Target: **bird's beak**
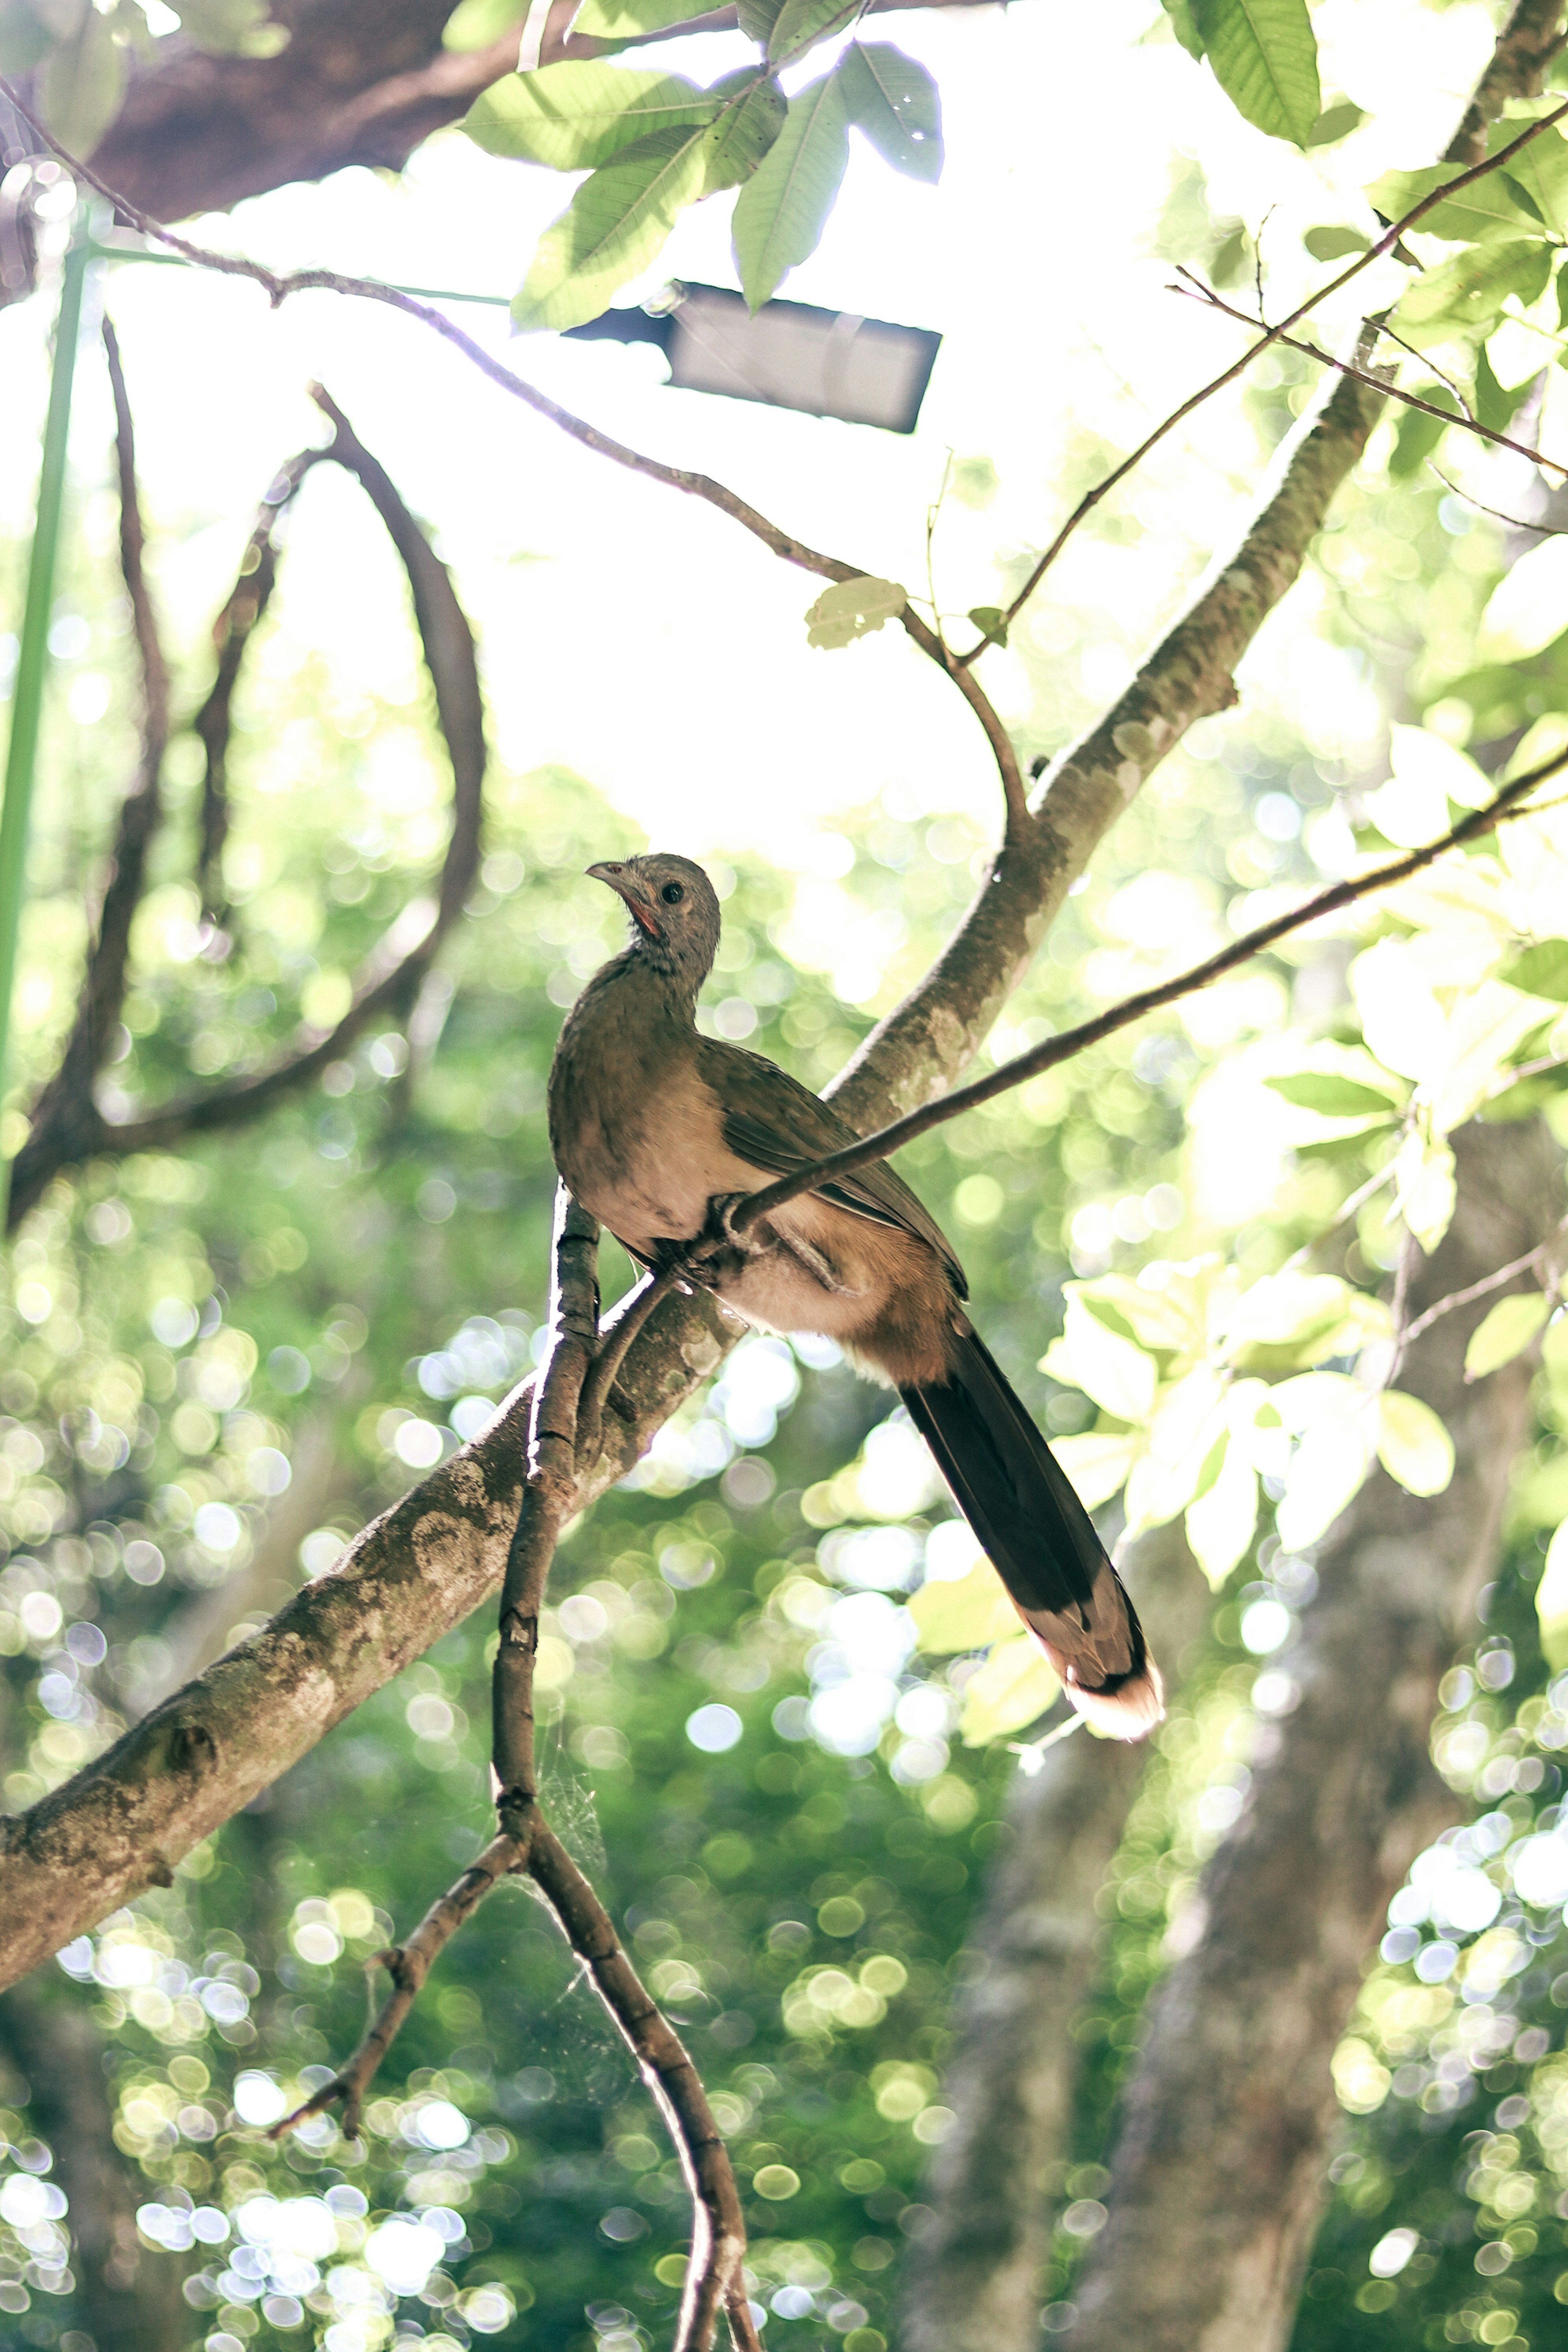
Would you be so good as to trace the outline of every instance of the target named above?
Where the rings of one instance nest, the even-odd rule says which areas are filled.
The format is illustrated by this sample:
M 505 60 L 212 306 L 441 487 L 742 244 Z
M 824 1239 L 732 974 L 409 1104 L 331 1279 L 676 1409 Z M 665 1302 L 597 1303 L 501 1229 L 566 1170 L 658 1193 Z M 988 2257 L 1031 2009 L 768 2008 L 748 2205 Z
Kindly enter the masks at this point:
M 650 892 L 628 866 L 619 862 L 607 861 L 595 864 L 585 869 L 588 877 L 601 881 L 621 897 L 637 925 L 649 938 L 662 942 L 665 935 L 653 912 L 654 902 Z

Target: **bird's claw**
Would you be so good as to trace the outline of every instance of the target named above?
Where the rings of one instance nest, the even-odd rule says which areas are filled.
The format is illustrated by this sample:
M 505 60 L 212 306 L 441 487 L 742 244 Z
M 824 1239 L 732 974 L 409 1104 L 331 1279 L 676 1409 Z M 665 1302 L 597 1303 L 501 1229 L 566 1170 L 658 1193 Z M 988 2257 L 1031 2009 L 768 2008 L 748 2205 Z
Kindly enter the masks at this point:
M 755 1252 L 755 1244 L 734 1230 L 732 1217 L 735 1208 L 746 1196 L 740 1192 L 712 1196 L 709 1202 L 707 1220 L 700 1234 L 685 1247 L 679 1265 L 682 1275 L 707 1290 L 719 1291 L 737 1276 Z

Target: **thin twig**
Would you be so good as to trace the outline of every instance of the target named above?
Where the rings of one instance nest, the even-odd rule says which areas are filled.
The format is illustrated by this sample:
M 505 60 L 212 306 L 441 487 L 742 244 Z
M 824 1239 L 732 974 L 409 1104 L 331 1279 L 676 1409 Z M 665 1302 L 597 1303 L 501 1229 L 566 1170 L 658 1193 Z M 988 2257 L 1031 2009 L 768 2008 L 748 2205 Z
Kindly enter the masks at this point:
M 58 1168 L 95 1151 L 121 1156 L 246 1121 L 341 1058 L 374 1019 L 403 1013 L 470 892 L 480 857 L 486 754 L 483 709 L 474 640 L 447 572 L 385 472 L 323 389 L 314 384 L 311 394 L 333 425 L 333 439 L 323 447 L 301 453 L 276 479 L 290 495 L 310 466 L 330 459 L 354 475 L 375 507 L 407 571 L 422 646 L 453 771 L 452 824 L 436 905 L 412 945 L 403 936 L 407 912 L 390 927 L 356 977 L 349 1009 L 331 1028 L 255 1074 L 176 1099 L 133 1119 L 113 1124 L 98 1113 L 88 1088 L 78 1089 L 71 1122 L 35 1112 L 34 1129 L 13 1165 L 10 1223 L 18 1223 Z
M 1324 917 L 1409 878 L 1447 853 L 1512 818 L 1534 813 L 1520 804 L 1539 783 L 1568 765 L 1568 746 L 1502 789 L 1489 804 L 1467 815 L 1440 838 L 1387 865 L 1327 887 L 1294 909 L 1241 935 L 1231 946 L 1174 978 L 1133 994 L 1108 1011 L 1010 1059 L 983 1077 L 914 1110 L 867 1138 L 747 1196 L 732 1213 L 731 1229 L 739 1236 L 790 1202 L 878 1160 L 942 1123 L 1068 1060 L 1133 1022 L 1201 990 L 1289 934 Z
M 1451 494 L 1480 511 L 1510 527 L 1543 535 L 1566 535 L 1562 526 L 1531 521 L 1491 506 L 1479 499 L 1446 476 L 1435 463 L 1427 459 L 1428 468 Z
M 1342 360 L 1309 341 L 1282 333 L 1276 340 L 1344 375 L 1376 389 L 1409 407 L 1526 458 L 1534 464 L 1568 478 L 1568 465 L 1488 426 L 1468 413 L 1458 415 L 1401 388 L 1388 377 L 1358 368 L 1353 362 Z M 1173 287 L 1169 290 L 1202 303 L 1233 320 L 1250 325 L 1259 323 L 1224 299 L 1194 273 L 1183 267 L 1178 273 L 1191 282 L 1185 287 Z
M 1219 391 L 1242 375 L 1258 355 L 1274 343 L 1291 341 L 1289 331 L 1315 309 L 1396 247 L 1405 233 L 1461 189 L 1510 162 L 1524 146 L 1568 116 L 1567 100 L 1505 146 L 1432 191 L 1333 279 L 1314 292 L 1247 349 L 1236 362 L 1178 405 L 1122 460 L 1085 493 L 1038 559 L 1023 585 L 993 628 L 956 661 L 963 667 L 971 663 L 1009 626 L 1076 530 L 1100 502 L 1179 425 Z
M 440 1951 L 500 1878 L 526 1865 L 529 1838 L 498 1835 L 428 1911 L 406 1943 L 375 1953 L 368 1967 L 384 1966 L 393 1979 L 393 1990 L 372 2017 L 363 2040 L 346 2064 L 306 2102 L 268 2130 L 268 2140 L 279 2141 L 305 2121 L 341 2103 L 342 2107 L 342 2128 L 347 2139 L 358 2138 L 364 2096 L 384 2057 L 402 2026 Z
M 586 1468 L 588 1452 L 597 1444 L 605 1405 L 619 1370 L 632 1344 L 658 1306 L 682 1283 L 679 1269 L 672 1266 L 655 1276 L 649 1275 L 624 1301 L 615 1320 L 601 1339 L 579 1400 L 576 1430 L 577 1462 Z
M 1551 1244 L 1543 1244 L 1488 1276 L 1441 1299 L 1409 1324 L 1403 1332 L 1401 1352 L 1435 1323 L 1455 1309 L 1474 1302 L 1503 1286 L 1510 1280 L 1538 1264 Z

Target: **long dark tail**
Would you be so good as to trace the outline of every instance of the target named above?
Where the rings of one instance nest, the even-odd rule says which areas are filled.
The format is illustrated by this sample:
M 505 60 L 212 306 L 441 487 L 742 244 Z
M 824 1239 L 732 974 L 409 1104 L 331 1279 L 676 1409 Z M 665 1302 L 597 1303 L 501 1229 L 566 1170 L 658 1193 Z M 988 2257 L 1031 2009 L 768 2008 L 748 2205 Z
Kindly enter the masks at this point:
M 1135 1611 L 1075 1490 L 984 1344 L 972 1329 L 955 1334 L 953 1367 L 945 1383 L 900 1390 L 910 1416 L 924 1435 L 964 1516 L 989 1555 L 1021 1617 L 1047 1651 L 1071 1703 L 1104 1733 L 1124 1739 L 1143 1735 L 1163 1715 L 1163 1687 Z

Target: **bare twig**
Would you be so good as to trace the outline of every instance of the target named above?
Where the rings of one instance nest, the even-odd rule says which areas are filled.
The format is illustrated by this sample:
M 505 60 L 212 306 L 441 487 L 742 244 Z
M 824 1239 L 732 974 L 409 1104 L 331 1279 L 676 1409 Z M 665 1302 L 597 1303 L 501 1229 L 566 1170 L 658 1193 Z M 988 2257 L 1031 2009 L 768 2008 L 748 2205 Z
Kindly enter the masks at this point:
M 1231 946 L 1175 977 L 1133 994 L 1089 1021 L 1045 1041 L 984 1076 L 906 1115 L 873 1135 L 750 1194 L 732 1213 L 731 1228 L 741 1235 L 790 1202 L 881 1159 L 927 1131 L 1082 1052 L 1129 1024 L 1201 990 L 1295 930 L 1413 877 L 1442 856 L 1512 818 L 1534 814 L 1522 804 L 1530 791 L 1568 764 L 1568 746 L 1501 790 L 1490 803 L 1461 819 L 1447 835 L 1395 861 L 1320 891 L 1298 908 L 1241 935 Z
M 125 994 L 132 920 L 144 889 L 148 853 L 162 815 L 162 774 L 169 732 L 169 676 L 144 566 L 145 541 L 137 486 L 133 424 L 114 328 L 106 314 L 101 327 L 114 403 L 121 517 L 120 552 L 141 672 L 141 739 L 135 775 L 121 807 L 117 834 L 100 894 L 76 1021 L 58 1066 L 32 1109 L 29 1137 L 14 1164 L 9 1217 L 15 1224 L 56 1168 L 91 1150 L 104 1124 L 93 1099 L 93 1087 L 114 1042 Z
M 58 1168 L 94 1152 L 120 1156 L 245 1121 L 340 1058 L 373 1020 L 404 1013 L 471 889 L 480 854 L 486 754 L 482 706 L 473 637 L 447 571 L 388 477 L 323 389 L 316 384 L 311 393 L 333 425 L 333 439 L 322 448 L 301 453 L 279 475 L 268 498 L 285 503 L 312 465 L 330 458 L 355 475 L 381 516 L 407 571 L 420 636 L 453 769 L 452 826 L 436 903 L 412 943 L 405 939 L 407 911 L 389 929 L 357 975 L 349 1009 L 332 1027 L 258 1073 L 165 1104 L 138 1118 L 112 1124 L 99 1113 L 87 1087 L 70 1091 L 68 1125 L 64 1111 L 46 1118 L 41 1102 L 30 1137 L 14 1163 L 10 1212 L 13 1226 L 28 1211 Z M 121 912 L 126 942 L 144 866 L 127 867 L 135 887 Z M 63 1069 L 45 1097 L 65 1093 Z M 118 974 L 122 991 L 125 945 L 121 944 Z M 259 522 L 249 544 L 255 548 L 265 525 Z
M 662 1299 L 681 1286 L 679 1269 L 670 1268 L 656 1276 L 650 1275 L 623 1300 L 614 1321 L 602 1337 L 578 1403 L 575 1437 L 578 1465 L 584 1467 L 599 1438 L 604 1410 L 616 1375 L 634 1340 Z
M 358 2137 L 364 2098 L 379 2065 L 411 2010 L 433 1964 L 447 1943 L 502 1877 L 526 1865 L 530 1838 L 500 1833 L 431 1907 L 406 1943 L 375 1953 L 367 1967 L 384 1967 L 392 1978 L 393 1990 L 373 2013 L 364 2036 L 347 2063 L 306 2102 L 268 2130 L 268 2138 L 277 2142 L 310 2118 L 341 2103 L 342 2133 L 351 2140 Z
M 1553 1246 L 1550 1239 L 1496 1272 L 1437 1301 L 1406 1327 L 1402 1335 L 1402 1345 L 1406 1348 L 1433 1324 L 1450 1312 L 1469 1304 L 1500 1288 L 1519 1275 L 1539 1265 Z
M 1565 535 L 1563 526 L 1531 521 L 1491 506 L 1479 499 L 1446 476 L 1436 464 L 1427 460 L 1428 468 L 1451 494 L 1468 505 L 1511 528 L 1545 535 Z
M 1405 232 L 1459 190 L 1505 164 L 1527 144 L 1568 116 L 1567 100 L 1491 156 L 1485 156 L 1425 197 L 1329 283 L 1320 288 L 1274 326 L 1268 327 L 1232 364 L 1171 411 L 1131 453 L 1085 493 L 1037 562 L 1025 583 L 992 629 L 957 660 L 962 666 L 971 663 L 1011 624 L 1082 522 L 1176 427 L 1216 393 L 1243 374 L 1255 359 L 1272 344 L 1291 340 L 1289 331 L 1316 308 L 1397 247 Z
M 1384 374 L 1363 369 L 1327 352 L 1309 341 L 1282 333 L 1276 339 L 1321 364 L 1382 392 L 1404 404 L 1492 444 L 1523 457 L 1536 465 L 1568 478 L 1568 466 L 1539 449 L 1487 426 L 1467 411 L 1457 415 L 1404 389 Z M 1235 320 L 1252 326 L 1261 322 L 1227 302 L 1194 272 L 1179 265 L 1179 275 L 1189 283 L 1168 289 L 1198 301 Z

